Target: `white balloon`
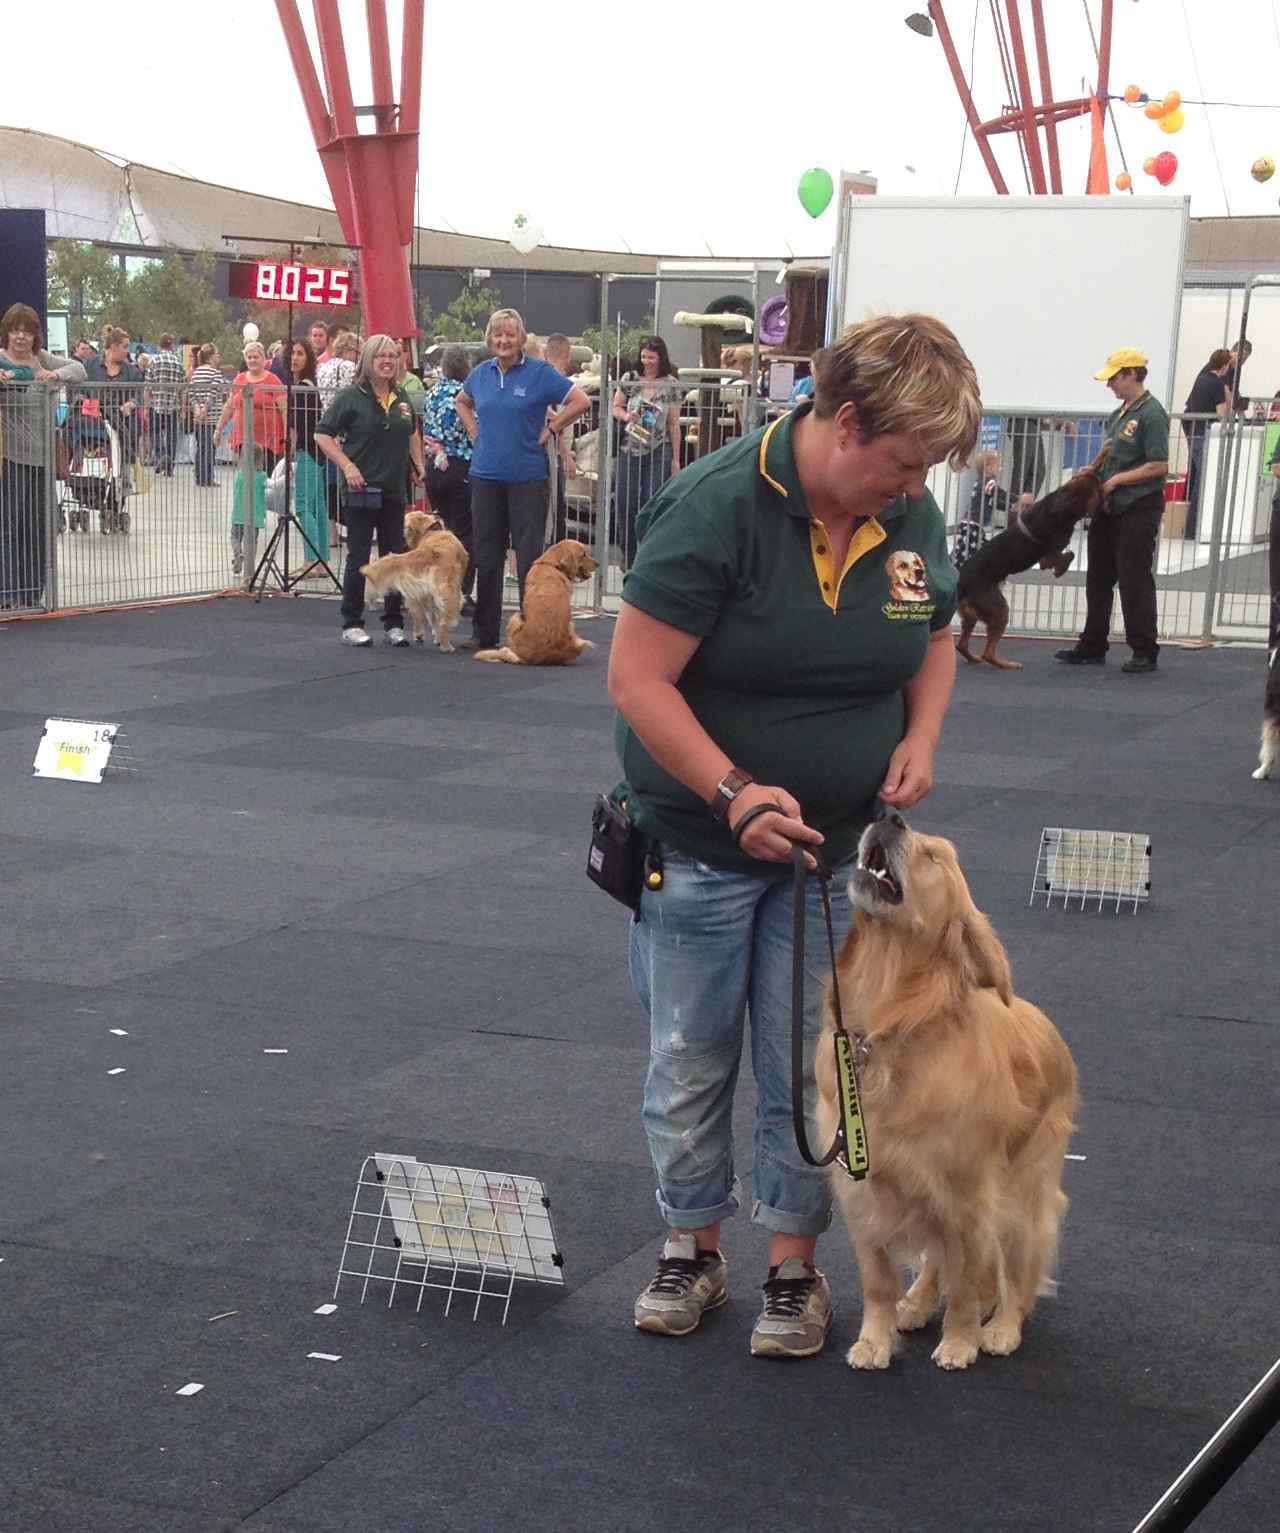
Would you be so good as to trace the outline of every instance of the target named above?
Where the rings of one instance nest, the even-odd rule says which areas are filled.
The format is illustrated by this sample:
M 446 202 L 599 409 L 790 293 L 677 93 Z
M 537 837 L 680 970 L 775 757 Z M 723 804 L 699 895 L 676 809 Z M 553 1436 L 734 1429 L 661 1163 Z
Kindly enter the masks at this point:
M 254 322 L 250 321 L 245 323 L 242 329 L 242 340 L 246 343 L 258 340 L 260 335 L 259 328 Z
M 513 226 L 510 236 L 510 243 L 518 253 L 526 255 L 532 252 L 541 242 L 541 230 L 533 224 L 527 222 L 521 225 Z

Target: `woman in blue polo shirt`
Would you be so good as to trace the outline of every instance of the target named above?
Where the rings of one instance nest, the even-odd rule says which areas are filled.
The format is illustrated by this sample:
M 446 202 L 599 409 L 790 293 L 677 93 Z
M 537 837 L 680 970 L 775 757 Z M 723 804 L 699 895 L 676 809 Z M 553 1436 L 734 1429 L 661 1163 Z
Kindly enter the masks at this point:
M 551 433 L 561 431 L 591 406 L 586 394 L 548 363 L 525 356 L 527 333 L 519 312 L 501 308 L 489 318 L 485 338 L 492 356 L 472 369 L 455 401 L 455 409 L 474 445 L 470 472 L 473 552 L 476 575 L 476 604 L 473 645 L 479 651 L 499 644 L 504 566 L 508 545 L 515 547 L 521 603 L 529 568 L 543 551 L 547 500 L 548 460 L 545 446 Z M 548 407 L 557 412 L 548 420 Z

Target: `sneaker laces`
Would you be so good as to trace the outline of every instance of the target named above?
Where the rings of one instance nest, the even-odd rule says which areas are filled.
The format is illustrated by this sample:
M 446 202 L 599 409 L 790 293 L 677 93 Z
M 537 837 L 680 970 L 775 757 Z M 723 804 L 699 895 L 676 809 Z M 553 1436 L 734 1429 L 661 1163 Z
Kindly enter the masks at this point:
M 648 1291 L 653 1294 L 676 1297 L 685 1295 L 701 1274 L 704 1266 L 704 1258 L 695 1259 L 662 1257 L 659 1261 L 657 1274 L 650 1283 Z
M 770 1277 L 763 1285 L 765 1299 L 763 1314 L 770 1317 L 797 1318 L 803 1314 L 817 1277 L 813 1272 L 801 1278 Z

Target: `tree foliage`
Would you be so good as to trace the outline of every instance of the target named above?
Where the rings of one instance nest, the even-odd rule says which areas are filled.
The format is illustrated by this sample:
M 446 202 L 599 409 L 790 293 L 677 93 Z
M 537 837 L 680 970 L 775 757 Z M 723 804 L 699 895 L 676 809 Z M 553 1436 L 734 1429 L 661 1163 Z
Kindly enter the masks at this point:
M 118 299 L 126 282 L 117 255 L 87 242 L 65 239 L 53 239 L 47 245 L 47 279 L 50 308 L 68 311 L 72 341 L 99 328 L 103 316 Z
M 653 316 L 647 316 L 639 326 L 626 325 L 622 328 L 620 344 L 617 327 L 611 328 L 608 339 L 611 359 L 620 356 L 627 368 L 638 368 L 640 342 L 654 333 Z M 596 353 L 602 352 L 601 332 L 598 326 L 588 326 L 582 332 L 581 343 Z
M 489 317 L 497 309 L 503 306 L 500 294 L 494 289 L 468 284 L 459 295 L 431 324 L 430 330 L 423 330 L 435 342 L 458 342 L 482 340 Z

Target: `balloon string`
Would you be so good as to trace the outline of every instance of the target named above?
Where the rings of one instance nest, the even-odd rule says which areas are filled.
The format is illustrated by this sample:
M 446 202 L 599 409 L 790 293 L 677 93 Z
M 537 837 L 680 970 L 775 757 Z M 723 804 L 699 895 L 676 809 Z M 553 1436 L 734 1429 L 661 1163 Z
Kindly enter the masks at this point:
M 1213 130 L 1211 117 L 1206 111 L 1205 120 L 1217 169 L 1227 216 L 1232 216 L 1229 197 Z M 1186 0 L 1182 0 L 1182 15 L 1198 86 L 1204 89 L 1186 8 Z
M 971 45 L 968 78 L 966 82 L 967 89 L 971 91 L 974 75 L 974 64 L 976 49 L 976 33 L 980 0 L 974 0 L 974 7 L 971 32 Z M 967 118 L 962 131 L 961 143 L 953 196 L 958 195 L 967 142 L 970 132 Z

